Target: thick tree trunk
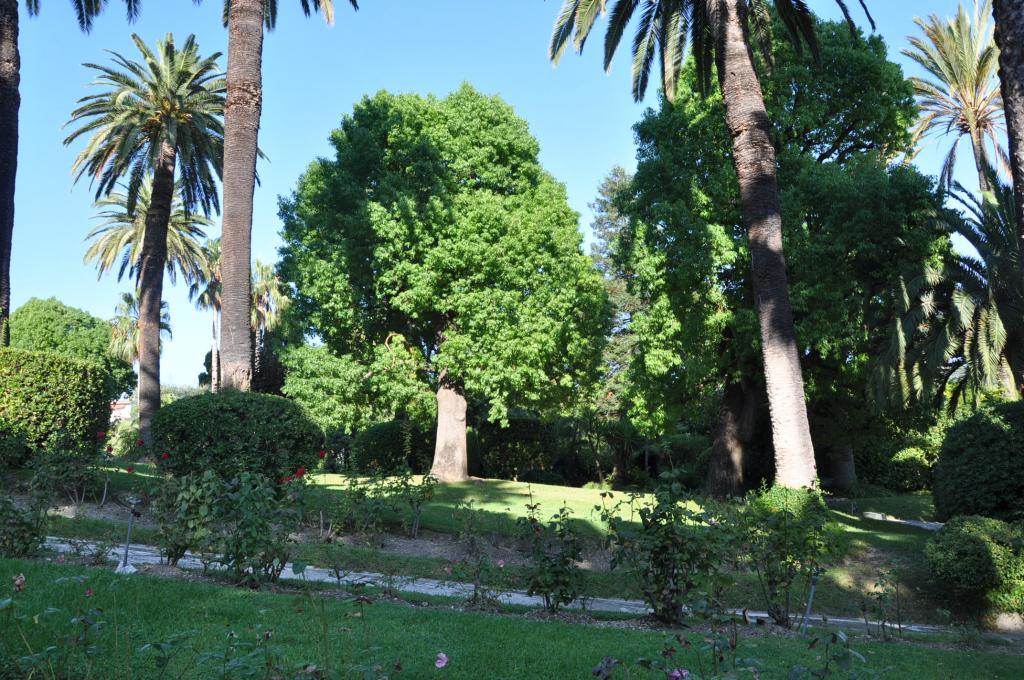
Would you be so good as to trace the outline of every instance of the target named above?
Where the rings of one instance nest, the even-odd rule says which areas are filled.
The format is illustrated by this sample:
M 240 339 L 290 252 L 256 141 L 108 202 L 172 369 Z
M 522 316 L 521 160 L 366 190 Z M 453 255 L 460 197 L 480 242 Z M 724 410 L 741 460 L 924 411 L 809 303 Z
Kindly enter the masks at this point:
M 222 381 L 224 388 L 250 390 L 252 375 L 252 344 L 250 331 L 251 279 L 251 236 L 258 136 L 262 103 L 261 67 L 263 39 L 264 0 L 232 0 L 228 21 L 228 56 L 223 178 L 222 279 L 221 305 L 222 309 L 221 338 Z
M 18 46 L 19 20 L 17 0 L 0 0 L 0 344 L 6 347 L 9 343 L 9 323 L 11 291 L 10 273 L 14 212 L 15 187 L 18 152 L 18 117 L 20 105 L 20 58 Z
M 729 381 L 724 388 L 719 413 L 719 420 L 714 439 L 712 453 L 705 485 L 707 493 L 722 498 L 741 495 L 746 491 L 747 483 L 746 477 L 747 459 L 756 424 L 758 404 L 756 392 L 745 382 L 736 383 Z
M 718 0 L 716 65 L 724 103 L 726 122 L 732 136 L 734 163 L 738 178 L 743 217 L 748 230 L 754 298 L 759 323 L 776 463 L 776 483 L 789 487 L 809 487 L 815 485 L 816 467 L 806 408 L 802 376 L 790 302 L 783 249 L 775 154 L 770 139 L 770 126 L 746 33 L 746 4 L 744 0 Z
M 467 419 L 467 404 L 462 381 L 449 377 L 446 371 L 441 374 L 437 396 L 437 430 L 434 457 L 430 475 L 445 483 L 468 480 Z
M 999 70 L 1001 90 L 1004 107 L 1017 213 L 1018 236 L 1024 245 L 1024 0 L 993 0 L 993 11 L 995 23 L 994 38 L 999 51 Z
M 167 236 L 174 189 L 175 149 L 165 142 L 160 149 L 158 163 L 154 170 L 151 200 L 146 217 L 140 263 L 138 287 L 139 301 L 139 331 L 138 335 L 140 436 L 148 447 L 152 442 L 150 428 L 153 416 L 160 406 L 160 323 L 163 280 L 167 254 Z

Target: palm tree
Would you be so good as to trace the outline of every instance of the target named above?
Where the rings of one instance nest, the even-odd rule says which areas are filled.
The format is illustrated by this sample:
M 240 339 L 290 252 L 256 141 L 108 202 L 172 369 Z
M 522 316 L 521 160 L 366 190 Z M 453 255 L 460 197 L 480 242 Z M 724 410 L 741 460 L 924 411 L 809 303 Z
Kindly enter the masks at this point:
M 248 389 L 251 381 L 252 344 L 249 328 L 251 299 L 250 278 L 252 207 L 256 175 L 257 140 L 262 106 L 262 77 L 261 72 L 264 24 L 271 31 L 276 23 L 278 0 L 224 0 L 224 17 L 228 30 L 228 64 L 227 83 L 229 104 L 225 114 L 224 212 L 222 229 L 223 269 L 222 378 L 226 387 Z M 334 15 L 333 0 L 299 0 L 305 14 L 322 11 L 327 22 L 332 24 Z M 358 0 L 348 0 L 354 9 L 358 9 Z
M 126 193 L 116 192 L 97 201 L 96 207 L 104 209 L 96 217 L 102 221 L 88 233 L 85 240 L 92 241 L 83 259 L 87 263 L 94 262 L 100 277 L 119 264 L 117 277 L 120 282 L 126 272 L 134 279 L 138 277 L 147 216 L 151 199 L 152 179 L 147 177 L 140 188 L 134 213 L 127 209 L 128 199 Z M 207 265 L 203 241 L 206 237 L 203 227 L 210 227 L 214 222 L 205 216 L 188 213 L 183 207 L 179 186 L 175 187 L 168 226 L 166 271 L 171 283 L 175 284 L 178 273 L 189 284 L 201 276 Z
M 639 9 L 639 22 L 632 45 L 632 95 L 637 102 L 643 99 L 654 60 L 659 61 L 665 97 L 673 102 L 688 35 L 692 43 L 701 89 L 708 91 L 712 72 L 716 73 L 724 104 L 726 123 L 733 137 L 733 159 L 739 183 L 743 218 L 747 227 L 752 263 L 752 280 L 761 339 L 776 462 L 776 482 L 787 487 L 809 487 L 815 485 L 816 471 L 813 446 L 806 412 L 805 396 L 784 260 L 775 153 L 770 137 L 769 122 L 747 35 L 752 33 L 766 60 L 770 61 L 771 4 L 798 48 L 805 43 L 817 54 L 813 17 L 802 0 L 650 0 L 616 0 L 610 11 L 604 47 L 604 64 L 607 71 L 629 23 Z M 564 0 L 554 27 L 548 57 L 556 64 L 571 40 L 576 50 L 581 52 L 597 18 L 606 8 L 607 0 Z M 836 0 L 852 29 L 856 30 L 844 1 Z
M 212 328 L 210 383 L 211 391 L 217 391 L 220 386 L 220 369 L 219 334 L 221 307 L 221 257 L 220 238 L 207 241 L 203 248 L 203 256 L 204 266 L 201 272 L 191 283 L 189 293 L 190 300 L 195 300 L 196 308 L 212 311 Z
M 989 191 L 985 169 L 993 164 L 993 155 L 1004 164 L 1006 157 L 1000 143 L 999 134 L 1004 129 L 1003 108 L 997 79 L 998 55 L 993 39 L 989 0 L 980 5 L 975 1 L 973 14 L 969 15 L 963 6 L 959 5 L 956 17 L 944 20 L 933 14 L 926 19 L 915 18 L 914 22 L 923 32 L 923 37 L 907 37 L 911 47 L 903 49 L 902 53 L 918 63 L 928 74 L 927 78 L 911 77 L 921 111 L 921 117 L 914 131 L 915 142 L 932 133 L 943 135 L 954 134 L 954 140 L 942 166 L 940 181 L 945 187 L 951 187 L 959 143 L 965 137 L 970 141 L 981 191 Z M 991 145 L 993 153 L 988 152 L 987 145 Z
M 1024 4 L 1019 0 L 993 0 L 993 13 L 995 21 L 994 39 L 999 49 L 999 71 L 1009 147 L 1009 160 L 1013 182 L 1016 211 L 1016 224 L 1018 239 L 1024 240 Z
M 217 189 L 223 155 L 224 81 L 216 63 L 220 53 L 201 59 L 195 37 L 189 36 L 179 51 L 169 33 L 158 45 L 154 54 L 136 34 L 131 37 L 144 58 L 142 64 L 112 52 L 115 67 L 85 64 L 99 73 L 95 83 L 105 91 L 81 99 L 69 122 L 79 125 L 64 141 L 68 145 L 83 135 L 92 134 L 72 168 L 77 180 L 86 175 L 97 184 L 96 198 L 110 194 L 122 177 L 127 179 L 125 207 L 129 214 L 135 213 L 145 178 L 152 174 L 151 200 L 146 213 L 144 233 L 137 269 L 140 304 L 139 356 L 140 372 L 139 402 L 140 430 L 144 442 L 150 443 L 150 420 L 160 404 L 159 363 L 159 320 L 164 270 L 167 260 L 168 235 L 177 171 L 182 205 L 189 213 L 200 207 L 205 215 L 219 208 Z
M 968 396 L 975 400 L 986 390 L 1000 389 L 1007 398 L 1017 399 L 1024 376 L 1024 282 L 1020 276 L 1022 251 L 1015 222 L 1015 206 L 1012 188 L 1001 182 L 990 168 L 987 175 L 994 190 L 976 198 L 956 183 L 952 195 L 965 208 L 965 215 L 951 217 L 953 233 L 961 235 L 979 255 L 954 254 L 940 267 L 931 267 L 902 287 L 898 299 L 900 316 L 882 363 L 886 378 L 881 387 L 898 395 L 903 403 L 923 398 L 948 399 L 952 411 Z
M 260 376 L 264 371 L 269 353 L 267 342 L 267 333 L 275 329 L 281 321 L 281 315 L 289 302 L 283 284 L 272 266 L 257 259 L 254 264 L 251 284 L 252 298 L 250 325 L 251 338 L 253 350 L 252 363 L 254 377 Z
M 10 269 L 14 215 L 14 206 L 18 150 L 18 120 L 20 101 L 19 9 L 18 0 L 0 0 L 0 345 L 9 345 L 10 283 Z M 94 0 L 71 0 L 80 27 L 85 33 L 91 30 L 93 18 L 101 12 L 107 3 Z M 129 21 L 134 20 L 140 7 L 140 0 L 125 0 Z M 36 15 L 40 9 L 39 0 L 27 0 L 28 15 Z
M 139 342 L 140 338 L 140 308 L 138 296 L 126 291 L 115 309 L 115 317 L 111 320 L 112 330 L 110 351 L 117 358 L 134 365 L 140 360 Z M 170 339 L 172 335 L 168 304 L 164 300 L 161 304 L 159 328 L 161 337 Z M 140 372 L 140 384 L 142 379 Z

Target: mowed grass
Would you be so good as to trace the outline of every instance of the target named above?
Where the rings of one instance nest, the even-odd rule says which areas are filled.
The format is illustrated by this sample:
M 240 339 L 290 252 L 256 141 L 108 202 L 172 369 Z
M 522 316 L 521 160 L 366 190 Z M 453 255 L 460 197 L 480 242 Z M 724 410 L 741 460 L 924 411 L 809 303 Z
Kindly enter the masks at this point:
M 25 591 L 16 595 L 16 606 L 0 613 L 0 650 L 8 659 L 22 655 L 27 645 L 35 652 L 53 644 L 68 650 L 66 637 L 81 630 L 68 621 L 80 611 L 102 610 L 95 618 L 106 623 L 95 638 L 92 677 L 113 679 L 170 677 L 195 678 L 219 677 L 220 661 L 196 662 L 202 654 L 225 652 L 233 632 L 238 643 L 249 644 L 270 635 L 263 647 L 273 650 L 288 678 L 311 662 L 323 668 L 327 660 L 346 677 L 364 677 L 356 669 L 380 665 L 387 672 L 400 662 L 399 678 L 506 679 L 586 678 L 603 657 L 610 656 L 629 662 L 657 655 L 667 634 L 661 632 L 543 621 L 516 615 L 491 615 L 381 601 L 361 606 L 338 598 L 247 591 L 205 583 L 142 576 L 120 577 L 105 570 L 23 561 L 0 561 L 0 581 L 6 591 L 16 573 L 26 575 Z M 996 652 L 935 648 L 905 643 L 882 643 L 854 640 L 854 648 L 866 658 L 866 665 L 887 678 L 1024 678 L 1024 657 Z M 793 665 L 815 665 L 822 652 L 821 644 L 812 651 L 801 638 L 755 635 L 741 628 L 738 654 L 759 660 L 763 679 L 787 678 Z M 166 675 L 157 670 L 155 653 L 141 650 L 145 644 L 177 639 Z M 663 677 L 634 667 L 614 677 L 632 678 Z M 439 652 L 447 654 L 450 663 L 442 671 L 433 666 Z M 690 670 L 698 664 L 685 653 L 675 661 Z M 27 614 L 19 632 L 9 615 L 13 612 Z M 696 643 L 702 635 L 692 632 L 687 635 Z

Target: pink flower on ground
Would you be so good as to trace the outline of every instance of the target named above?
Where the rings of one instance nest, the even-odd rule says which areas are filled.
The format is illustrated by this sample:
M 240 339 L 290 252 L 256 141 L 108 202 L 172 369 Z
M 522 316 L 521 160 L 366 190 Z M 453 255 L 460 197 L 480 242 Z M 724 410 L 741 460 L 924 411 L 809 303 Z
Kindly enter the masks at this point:
M 676 668 L 669 672 L 666 676 L 666 680 L 684 680 L 690 677 L 690 673 L 688 670 L 680 668 Z
M 125 470 L 128 474 L 132 474 L 134 471 L 134 467 L 132 466 L 127 466 L 125 469 Z
M 505 561 L 503 560 L 498 560 L 497 563 L 496 563 L 499 569 L 503 569 L 505 565 Z
M 14 592 L 22 592 L 25 587 L 25 582 L 26 580 L 24 574 L 19 574 L 12 578 Z
M 65 563 L 66 559 L 64 554 L 60 554 L 56 559 L 57 564 L 58 563 Z
M 443 652 L 439 652 L 436 659 L 435 663 L 435 667 L 439 669 L 446 667 L 448 663 L 449 659 L 447 655 Z
M 91 588 L 87 588 L 84 594 L 86 598 L 91 598 L 93 595 L 93 591 Z
M 452 573 L 452 567 L 450 564 L 445 566 L 444 570 L 447 575 L 451 575 Z

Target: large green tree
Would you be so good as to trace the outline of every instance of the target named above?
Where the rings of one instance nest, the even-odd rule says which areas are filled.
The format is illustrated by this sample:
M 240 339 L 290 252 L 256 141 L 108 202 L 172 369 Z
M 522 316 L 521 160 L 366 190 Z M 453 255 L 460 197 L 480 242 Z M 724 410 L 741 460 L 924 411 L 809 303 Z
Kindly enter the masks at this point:
M 908 128 L 916 115 L 911 89 L 879 38 L 854 38 L 842 24 L 822 23 L 817 27 L 820 60 L 798 55 L 784 43 L 776 43 L 776 68 L 762 80 L 770 121 L 769 136 L 779 153 L 780 198 L 799 355 L 805 373 L 812 435 L 823 459 L 848 448 L 841 438 L 856 431 L 848 425 L 863 414 L 867 364 L 882 336 L 889 293 L 906 267 L 919 265 L 944 246 L 944 234 L 932 224 L 940 202 L 929 181 L 910 167 L 889 166 L 888 160 L 909 146 Z M 667 103 L 637 124 L 638 164 L 628 211 L 633 225 L 616 246 L 638 276 L 634 284 L 650 306 L 631 323 L 639 344 L 633 372 L 632 416 L 640 427 L 664 431 L 691 399 L 718 399 L 720 407 L 709 487 L 718 494 L 737 493 L 771 468 L 767 393 L 758 344 L 760 333 L 748 256 L 750 243 L 744 224 L 734 165 L 723 151 L 731 136 L 722 116 L 723 98 L 717 90 L 704 98 L 688 86 L 700 74 L 687 67 L 674 104 Z
M 222 232 L 222 378 L 225 386 L 246 390 L 250 387 L 252 375 L 252 339 L 250 331 L 251 301 L 251 232 L 260 121 L 262 108 L 262 63 L 264 27 L 271 31 L 277 22 L 278 0 L 224 0 L 224 20 L 228 30 L 227 104 L 225 114 L 224 165 L 224 210 Z M 299 0 L 303 11 L 308 17 L 311 12 L 322 12 L 329 25 L 334 21 L 334 0 Z M 358 9 L 357 0 L 348 0 L 354 9 Z
M 111 351 L 112 326 L 110 322 L 93 316 L 86 311 L 68 306 L 53 298 L 45 299 L 31 298 L 11 315 L 11 346 L 20 349 L 36 351 L 49 351 L 99 362 L 108 370 L 108 392 L 112 401 L 124 393 L 130 393 L 134 386 L 135 376 L 130 363 L 114 355 Z
M 14 215 L 14 204 L 19 140 L 18 121 L 20 102 L 19 4 L 18 0 L 0 0 L 0 344 L 7 345 L 9 338 L 7 323 L 10 312 L 10 299 L 11 293 L 10 270 Z M 93 19 L 103 10 L 107 3 L 94 0 L 71 0 L 80 28 L 86 32 L 91 30 Z M 129 21 L 137 16 L 140 4 L 139 0 L 125 0 Z M 40 11 L 40 0 L 26 0 L 26 8 L 31 16 Z
M 139 399 L 140 433 L 147 445 L 150 441 L 150 421 L 160 405 L 159 337 L 163 282 L 176 181 L 184 209 L 190 212 L 200 210 L 207 215 L 219 208 L 218 187 L 224 153 L 222 118 L 225 104 L 224 82 L 217 63 L 220 53 L 201 58 L 195 36 L 189 36 L 179 50 L 170 33 L 152 50 L 136 35 L 131 36 L 142 57 L 141 63 L 112 52 L 113 66 L 86 64 L 99 73 L 94 83 L 104 91 L 81 99 L 69 122 L 78 126 L 65 140 L 65 145 L 89 134 L 89 139 L 73 165 L 76 178 L 88 177 L 96 186 L 97 199 L 113 192 L 120 180 L 126 180 L 126 211 L 135 213 L 147 176 L 153 177 L 138 263 L 139 330 Z
M 660 63 L 665 98 L 674 101 L 687 40 L 692 41 L 697 77 L 693 83 L 706 93 L 715 74 L 722 103 L 720 111 L 732 137 L 723 148 L 731 148 L 743 220 L 748 232 L 753 305 L 756 310 L 771 419 L 777 483 L 791 487 L 809 487 L 815 485 L 816 471 L 811 434 L 806 413 L 805 394 L 784 258 L 775 148 L 771 138 L 771 126 L 755 63 L 753 46 L 760 47 L 764 60 L 772 61 L 772 6 L 796 47 L 805 44 L 817 55 L 814 20 L 803 0 L 616 0 L 611 8 L 604 48 L 604 63 L 607 70 L 630 23 L 637 18 L 632 50 L 634 100 L 642 100 L 654 61 Z M 556 62 L 570 43 L 581 52 L 598 16 L 605 11 L 607 0 L 564 0 L 554 27 L 548 56 Z M 844 1 L 837 2 L 853 27 Z
M 543 407 L 565 400 L 596 372 L 607 318 L 601 278 L 583 252 L 575 214 L 567 205 L 564 188 L 539 166 L 537 143 L 522 120 L 500 98 L 484 96 L 467 85 L 444 99 L 383 93 L 363 100 L 331 136 L 336 158 L 314 162 L 280 212 L 284 221 L 281 275 L 295 289 L 294 312 L 307 334 L 317 335 L 334 354 L 370 365 L 383 350 L 394 354 L 397 363 L 413 352 L 416 375 L 437 394 L 437 435 L 432 472 L 445 482 L 467 478 L 466 425 L 467 398 L 488 401 L 490 418 L 502 419 L 510 406 Z

